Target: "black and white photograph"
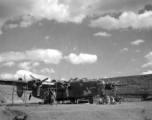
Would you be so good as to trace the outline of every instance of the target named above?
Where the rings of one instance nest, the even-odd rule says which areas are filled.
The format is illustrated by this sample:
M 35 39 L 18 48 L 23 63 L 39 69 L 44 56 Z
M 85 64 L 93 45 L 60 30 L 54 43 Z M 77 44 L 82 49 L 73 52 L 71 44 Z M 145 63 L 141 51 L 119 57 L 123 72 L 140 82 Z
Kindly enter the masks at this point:
M 152 120 L 152 0 L 0 0 L 0 120 Z

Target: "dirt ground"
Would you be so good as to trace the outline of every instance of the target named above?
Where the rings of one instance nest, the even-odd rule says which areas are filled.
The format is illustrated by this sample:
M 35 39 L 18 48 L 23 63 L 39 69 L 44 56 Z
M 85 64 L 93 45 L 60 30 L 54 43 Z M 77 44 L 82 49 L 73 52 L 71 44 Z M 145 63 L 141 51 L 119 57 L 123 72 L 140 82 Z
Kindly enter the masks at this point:
M 54 106 L 48 105 L 30 104 L 27 106 L 23 105 L 5 106 L 1 106 L 0 109 L 0 120 L 13 120 L 13 118 L 17 115 L 19 115 L 26 116 L 26 120 L 152 120 L 152 101 L 143 101 L 141 102 L 123 102 L 122 104 L 110 105 L 106 105 L 86 104 L 64 104 L 52 105 Z

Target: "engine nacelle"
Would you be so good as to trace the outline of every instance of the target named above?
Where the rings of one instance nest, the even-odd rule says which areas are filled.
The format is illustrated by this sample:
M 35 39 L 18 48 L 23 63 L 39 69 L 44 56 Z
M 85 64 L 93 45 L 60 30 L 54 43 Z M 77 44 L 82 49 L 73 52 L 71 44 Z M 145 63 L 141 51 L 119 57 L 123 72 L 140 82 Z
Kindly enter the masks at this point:
M 115 84 L 113 83 L 108 83 L 107 85 L 106 83 L 105 89 L 107 90 L 111 90 L 115 88 Z

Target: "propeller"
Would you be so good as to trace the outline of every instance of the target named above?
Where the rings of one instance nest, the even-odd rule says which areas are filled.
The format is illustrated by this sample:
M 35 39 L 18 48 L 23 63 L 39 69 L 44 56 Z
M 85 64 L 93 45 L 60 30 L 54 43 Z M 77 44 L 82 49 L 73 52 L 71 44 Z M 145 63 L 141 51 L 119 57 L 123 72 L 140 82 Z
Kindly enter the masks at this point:
M 111 90 L 113 90 L 114 94 L 115 97 L 116 95 L 117 87 L 120 86 L 124 86 L 129 85 L 131 84 L 125 83 L 121 84 L 117 84 L 121 81 L 119 80 L 115 82 L 110 82 L 109 78 L 108 80 L 108 83 L 106 85 L 106 89 Z
M 31 75 L 30 75 L 31 78 L 35 80 L 37 79 L 33 76 Z
M 43 81 L 44 82 L 49 78 L 46 78 L 42 80 L 35 78 L 34 76 L 30 75 L 31 78 L 35 80 L 35 83 L 34 84 L 37 88 L 37 96 L 40 96 L 40 92 Z
M 114 87 L 118 85 L 116 84 L 120 81 L 119 80 L 115 82 L 112 81 L 112 83 L 108 78 L 108 83 L 106 85 L 106 89 L 107 89 L 111 90 L 116 88 Z
M 66 95 L 68 98 L 69 96 L 69 92 L 68 88 L 70 87 L 70 82 L 72 79 L 72 78 L 68 81 L 60 82 L 63 84 L 61 85 L 64 89 L 65 87 Z

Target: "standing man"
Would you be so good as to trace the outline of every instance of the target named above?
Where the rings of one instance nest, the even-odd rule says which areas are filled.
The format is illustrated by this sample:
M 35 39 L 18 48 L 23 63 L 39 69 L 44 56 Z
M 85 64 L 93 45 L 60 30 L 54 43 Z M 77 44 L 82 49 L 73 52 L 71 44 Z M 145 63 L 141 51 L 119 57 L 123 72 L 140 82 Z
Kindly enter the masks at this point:
M 105 82 L 102 80 L 98 80 L 97 83 L 99 95 L 101 98 L 104 97 L 105 93 Z

